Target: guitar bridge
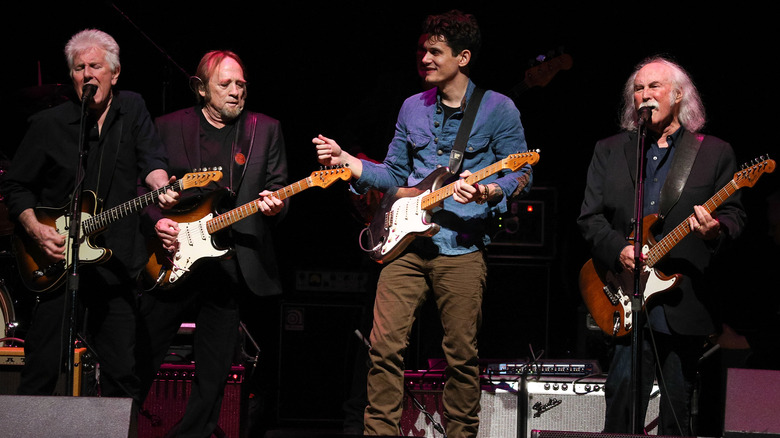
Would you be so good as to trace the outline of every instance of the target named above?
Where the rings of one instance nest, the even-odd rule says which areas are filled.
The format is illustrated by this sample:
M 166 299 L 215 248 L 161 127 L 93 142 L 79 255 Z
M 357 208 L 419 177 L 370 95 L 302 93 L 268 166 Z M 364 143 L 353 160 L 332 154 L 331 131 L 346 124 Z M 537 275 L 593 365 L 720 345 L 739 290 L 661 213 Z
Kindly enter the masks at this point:
M 384 226 L 385 229 L 389 229 L 391 226 L 393 222 L 393 212 L 395 212 L 391 209 L 385 213 L 385 217 Z

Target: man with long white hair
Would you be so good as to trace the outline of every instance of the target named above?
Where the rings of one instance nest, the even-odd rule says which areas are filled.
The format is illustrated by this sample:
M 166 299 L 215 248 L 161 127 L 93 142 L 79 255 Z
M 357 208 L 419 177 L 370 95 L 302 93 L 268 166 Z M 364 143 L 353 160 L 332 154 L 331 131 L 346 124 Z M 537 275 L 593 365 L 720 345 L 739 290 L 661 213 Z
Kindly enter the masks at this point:
M 651 57 L 640 63 L 626 82 L 621 122 L 622 132 L 596 143 L 589 169 L 578 225 L 591 250 L 594 264 L 604 271 L 632 280 L 637 258 L 634 245 L 626 239 L 634 230 L 637 164 L 640 133 L 645 131 L 642 205 L 644 221 L 656 213 L 659 218 L 643 241 L 661 239 L 680 225 L 693 234 L 678 242 L 654 268 L 668 275 L 681 273 L 681 278 L 672 288 L 649 297 L 639 325 L 639 379 L 641 383 L 640 419 L 644 419 L 654 378 L 658 379 L 661 392 L 659 435 L 691 435 L 691 399 L 698 360 L 701 356 L 707 336 L 717 331 L 706 305 L 704 284 L 713 254 L 741 233 L 746 218 L 738 193 L 722 202 L 719 208 L 711 212 L 702 205 L 729 182 L 737 168 L 734 152 L 729 144 L 713 136 L 699 133 L 705 122 L 705 112 L 698 92 L 687 72 L 675 62 L 663 57 Z M 617 333 L 609 333 L 613 346 L 606 385 L 606 410 L 605 433 L 638 433 L 632 429 L 632 334 L 628 336 L 624 327 L 616 327 Z M 622 292 L 630 299 L 634 293 L 633 281 L 627 281 Z M 640 255 L 639 260 L 643 265 L 646 259 Z

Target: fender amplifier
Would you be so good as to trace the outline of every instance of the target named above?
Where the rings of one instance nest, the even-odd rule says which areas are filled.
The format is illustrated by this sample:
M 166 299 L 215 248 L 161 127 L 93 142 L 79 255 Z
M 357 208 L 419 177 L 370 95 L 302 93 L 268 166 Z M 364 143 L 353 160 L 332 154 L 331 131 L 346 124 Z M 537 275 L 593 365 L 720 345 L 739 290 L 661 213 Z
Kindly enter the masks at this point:
M 581 379 L 554 377 L 542 378 L 526 381 L 526 390 L 527 396 L 521 409 L 524 434 L 522 438 L 531 437 L 532 430 L 545 430 L 583 432 L 602 432 L 604 425 L 606 404 L 604 396 L 604 384 L 606 379 L 602 377 L 594 377 Z M 645 429 L 648 434 L 657 434 L 657 424 L 660 395 L 659 387 L 654 384 L 646 417 Z

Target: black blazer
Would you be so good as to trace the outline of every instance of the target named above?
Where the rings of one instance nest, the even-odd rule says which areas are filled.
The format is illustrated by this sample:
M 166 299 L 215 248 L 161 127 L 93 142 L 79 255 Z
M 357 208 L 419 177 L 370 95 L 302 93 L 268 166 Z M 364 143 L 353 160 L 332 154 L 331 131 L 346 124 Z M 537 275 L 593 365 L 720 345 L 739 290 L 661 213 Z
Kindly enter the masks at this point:
M 265 189 L 275 191 L 287 185 L 287 166 L 285 146 L 280 122 L 263 114 L 244 111 L 239 120 L 239 140 L 231 156 L 241 152 L 246 159 L 245 165 L 238 163 L 234 159 L 232 169 L 223 169 L 224 176 L 219 184 L 224 187 L 229 186 L 236 192 L 235 206 L 242 205 L 258 198 L 258 194 Z M 232 245 L 242 274 L 247 286 L 257 295 L 264 296 L 280 294 L 282 290 L 274 247 L 272 227 L 283 218 L 289 207 L 289 201 L 285 201 L 285 207 L 278 215 L 271 217 L 258 213 L 241 220 L 231 226 Z M 200 163 L 200 146 L 199 107 L 185 109 L 159 117 L 155 121 L 159 133 L 166 147 L 170 174 L 179 178 L 196 168 L 200 168 L 210 163 Z
M 615 270 L 619 269 L 619 254 L 628 243 L 626 239 L 633 230 L 637 146 L 637 132 L 624 132 L 597 142 L 589 168 L 584 198 L 577 223 L 591 250 L 594 260 Z M 663 305 L 670 327 L 675 333 L 689 335 L 708 335 L 716 331 L 706 305 L 707 288 L 701 287 L 701 282 L 713 255 L 726 241 L 736 238 L 741 232 L 746 218 L 738 190 L 715 211 L 714 216 L 719 219 L 724 233 L 715 241 L 706 242 L 692 235 L 686 236 L 655 267 L 665 274 L 681 273 L 684 277 L 677 290 L 659 294 L 658 302 Z M 678 201 L 670 208 L 656 233 L 664 236 L 693 213 L 693 206 L 703 204 L 730 181 L 737 169 L 734 152 L 729 144 L 715 137 L 704 136 Z M 677 147 L 690 144 L 696 134 L 684 130 Z M 681 155 L 678 149 L 671 164 L 672 168 Z

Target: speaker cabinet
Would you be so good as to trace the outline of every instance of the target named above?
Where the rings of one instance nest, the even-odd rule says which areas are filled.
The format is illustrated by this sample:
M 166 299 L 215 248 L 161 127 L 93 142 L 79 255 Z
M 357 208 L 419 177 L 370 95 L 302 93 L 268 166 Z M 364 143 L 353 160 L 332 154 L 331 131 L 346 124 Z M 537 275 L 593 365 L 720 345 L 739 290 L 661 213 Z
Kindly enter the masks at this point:
M 761 437 L 759 438 L 780 437 L 780 375 L 780 371 L 772 370 L 728 368 L 727 376 L 724 429 L 724 438 Z
M 65 437 L 128 438 L 131 429 L 132 399 L 128 398 L 52 396 L 13 396 L 0 396 L 0 436 L 9 437 Z
M 442 432 L 446 427 L 442 397 L 444 380 L 442 373 L 431 373 L 407 372 L 405 381 L 406 387 L 403 403 L 403 410 L 401 422 L 401 431 L 403 436 L 420 436 L 433 437 L 444 436 Z M 478 438 L 497 438 L 508 437 L 517 438 L 518 428 L 518 395 L 516 382 L 504 383 L 493 385 L 483 383 L 481 395 L 480 426 Z
M 161 438 L 179 422 L 184 414 L 186 406 L 191 390 L 192 382 L 195 376 L 195 364 L 172 364 L 166 363 L 162 365 L 138 416 L 138 438 Z M 242 384 L 244 380 L 244 365 L 234 365 L 227 377 L 218 425 L 225 437 L 238 438 L 240 433 L 241 416 Z
M 584 432 L 599 432 L 603 431 L 606 405 L 604 394 L 604 378 L 589 378 L 581 379 L 557 377 L 543 377 L 538 379 L 526 381 L 526 391 L 525 406 L 521 408 L 523 425 L 521 438 L 531 437 L 532 430 L 542 430 Z M 648 434 L 657 434 L 657 423 L 660 395 L 659 387 L 654 384 L 645 422 L 645 429 Z
M 349 395 L 357 348 L 366 348 L 360 344 L 354 332 L 360 328 L 363 311 L 363 306 L 346 304 L 330 304 L 285 302 L 281 304 L 281 323 L 279 365 L 279 388 L 277 408 L 278 421 L 282 424 L 308 422 L 340 423 L 344 417 L 342 405 Z

